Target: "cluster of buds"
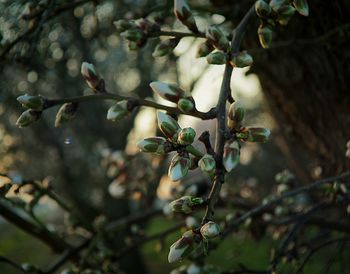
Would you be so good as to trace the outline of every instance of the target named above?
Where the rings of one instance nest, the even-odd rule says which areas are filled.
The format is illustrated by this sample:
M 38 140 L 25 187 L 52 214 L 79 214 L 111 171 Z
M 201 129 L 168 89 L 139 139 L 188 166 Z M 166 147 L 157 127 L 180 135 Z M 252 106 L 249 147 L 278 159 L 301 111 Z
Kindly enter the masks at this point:
M 198 234 L 191 230 L 187 230 L 182 236 L 182 237 L 170 246 L 170 250 L 168 255 L 168 259 L 169 263 L 174 263 L 179 261 L 183 259 L 191 253 L 198 245 L 201 241 L 202 239 L 201 235 Z
M 188 214 L 194 211 L 192 210 L 197 206 L 203 205 L 204 201 L 202 198 L 195 197 L 189 196 L 184 196 L 180 198 L 171 202 L 169 205 L 170 209 L 174 212 Z
M 55 123 L 55 127 L 60 127 L 62 124 L 63 123 L 67 122 L 74 118 L 77 111 L 78 105 L 77 103 L 66 103 L 62 105 L 56 115 Z
M 187 0 L 174 0 L 174 13 L 177 18 L 190 30 L 196 33 L 198 33 L 198 29 L 193 15 L 191 10 L 187 2 Z
M 185 113 L 190 113 L 194 111 L 195 111 L 195 102 L 192 96 L 191 95 L 180 88 L 178 86 L 161 82 L 157 81 L 150 83 L 150 86 L 153 91 L 161 97 L 167 100 L 177 104 L 178 108 Z
M 105 92 L 104 90 L 105 86 L 104 81 L 99 75 L 96 70 L 95 66 L 93 64 L 85 62 L 83 62 L 81 66 L 81 73 L 87 84 L 94 92 Z
M 26 127 L 30 125 L 36 121 L 40 119 L 42 112 L 45 108 L 47 103 L 47 99 L 39 95 L 37 96 L 33 96 L 26 94 L 18 97 L 17 100 L 24 108 L 28 109 L 22 113 L 18 119 L 17 118 L 16 125 L 19 127 Z
M 161 57 L 166 56 L 172 53 L 174 49 L 178 44 L 180 40 L 177 38 L 173 38 L 171 39 L 167 39 L 160 42 L 156 47 L 153 53 L 152 54 L 153 57 Z
M 107 120 L 115 121 L 119 121 L 125 117 L 132 111 L 132 107 L 128 104 L 128 100 L 123 100 L 116 103 L 116 104 L 109 108 L 108 112 L 107 113 Z

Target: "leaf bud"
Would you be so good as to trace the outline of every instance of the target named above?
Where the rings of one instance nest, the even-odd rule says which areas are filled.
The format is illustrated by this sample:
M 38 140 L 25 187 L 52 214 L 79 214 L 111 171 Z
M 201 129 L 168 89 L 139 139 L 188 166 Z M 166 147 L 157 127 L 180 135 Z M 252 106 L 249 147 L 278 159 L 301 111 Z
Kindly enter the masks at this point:
M 17 96 L 17 101 L 24 107 L 28 109 L 30 109 L 39 111 L 43 110 L 46 102 L 46 99 L 40 95 L 35 96 L 31 96 L 31 95 L 26 94 L 18 97 Z
M 184 128 L 179 131 L 177 142 L 181 145 L 187 145 L 192 144 L 196 135 L 196 133 L 194 129 L 190 127 L 186 128 Z
M 185 91 L 184 91 L 180 88 L 178 86 L 161 82 L 157 81 L 150 83 L 150 86 L 153 91 L 163 98 L 172 102 L 177 103 L 181 97 L 183 97 L 185 95 Z
M 234 55 L 230 63 L 234 67 L 243 68 L 249 66 L 253 63 L 253 59 L 252 56 L 245 51 L 241 52 L 240 52 Z
M 223 164 L 227 172 L 229 172 L 235 168 L 238 164 L 240 159 L 240 146 L 237 140 L 230 140 L 225 143 L 224 147 L 223 160 Z
M 193 97 L 189 97 L 185 98 L 181 98 L 177 103 L 178 108 L 183 112 L 185 113 L 189 113 L 195 110 L 195 103 Z
M 128 102 L 127 100 L 123 100 L 116 103 L 116 104 L 109 108 L 108 112 L 107 113 L 107 119 L 113 121 L 119 121 L 125 117 L 129 114 L 128 106 Z
M 214 25 L 210 26 L 209 26 L 206 31 L 206 35 L 207 39 L 211 41 L 213 43 L 214 47 L 220 50 L 226 51 L 229 48 L 230 44 L 228 39 L 226 36 L 218 26 Z
M 260 25 L 258 29 L 258 35 L 260 43 L 263 48 L 268 48 L 270 45 L 272 41 L 273 32 L 271 28 L 268 26 Z
M 309 14 L 309 8 L 307 0 L 293 0 L 293 4 L 295 8 L 298 12 L 300 14 L 304 16 L 308 16 Z
M 235 102 L 231 104 L 228 113 L 228 125 L 229 129 L 238 129 L 240 128 L 244 118 L 245 114 L 245 110 L 239 102 Z
M 156 47 L 153 53 L 152 54 L 153 57 L 162 57 L 171 54 L 174 49 L 178 44 L 179 40 L 178 38 L 174 38 L 172 39 L 167 39 L 160 42 Z
M 206 57 L 208 64 L 219 65 L 225 64 L 227 61 L 227 56 L 224 52 L 220 51 L 216 51 L 211 53 Z
M 197 240 L 196 239 L 197 237 L 195 233 L 191 230 L 189 230 L 184 233 L 181 238 L 171 245 L 170 250 L 168 255 L 168 259 L 169 263 L 172 263 L 177 262 L 181 260 L 191 253 L 193 250 Z
M 70 120 L 74 117 L 77 111 L 78 105 L 77 103 L 66 103 L 61 106 L 56 115 L 55 123 L 55 127 L 60 127 L 62 123 L 68 122 Z
M 161 130 L 165 137 L 174 141 L 178 140 L 177 139 L 178 133 L 181 129 L 176 120 L 170 116 L 162 112 L 158 111 L 157 114 L 158 126 L 160 130 Z
M 214 171 L 216 167 L 216 162 L 213 156 L 209 154 L 206 154 L 199 160 L 198 164 L 200 168 L 203 172 L 210 173 Z
M 17 126 L 21 128 L 24 127 L 26 127 L 30 125 L 41 118 L 41 113 L 43 112 L 30 109 L 29 109 L 25 111 L 24 111 L 17 120 L 16 123 Z
M 198 31 L 194 17 L 190 8 L 188 4 L 187 0 L 174 0 L 174 13 L 177 18 L 190 30 L 197 33 Z
M 168 175 L 172 181 L 177 181 L 181 179 L 187 175 L 188 171 L 191 166 L 191 162 L 189 158 L 187 157 L 182 156 L 179 154 L 175 154 L 171 161 L 168 172 Z
M 267 18 L 271 13 L 271 7 L 263 0 L 258 0 L 255 4 L 255 10 L 257 15 L 261 18 Z
M 197 58 L 204 57 L 208 55 L 208 54 L 214 50 L 214 48 L 211 41 L 207 40 L 205 42 L 201 43 L 198 47 L 196 55 Z
M 209 221 L 201 227 L 200 232 L 203 238 L 206 239 L 210 239 L 216 237 L 220 234 L 220 226 L 214 222 L 213 221 Z
M 161 137 L 149 137 L 151 138 L 146 138 L 142 140 L 137 143 L 138 148 L 143 152 L 149 153 L 164 154 L 166 153 L 165 149 L 167 145 L 167 141 L 165 138 Z

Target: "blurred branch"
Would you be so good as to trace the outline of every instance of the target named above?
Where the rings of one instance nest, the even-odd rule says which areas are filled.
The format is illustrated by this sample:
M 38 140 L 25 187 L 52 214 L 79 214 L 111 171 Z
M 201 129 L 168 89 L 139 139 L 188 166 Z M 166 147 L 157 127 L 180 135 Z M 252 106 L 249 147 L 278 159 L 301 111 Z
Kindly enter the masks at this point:
M 22 266 L 7 258 L 2 256 L 0 256 L 0 264 L 3 263 L 7 264 L 20 271 L 23 273 L 27 273 L 27 271 L 25 271 L 22 267 Z

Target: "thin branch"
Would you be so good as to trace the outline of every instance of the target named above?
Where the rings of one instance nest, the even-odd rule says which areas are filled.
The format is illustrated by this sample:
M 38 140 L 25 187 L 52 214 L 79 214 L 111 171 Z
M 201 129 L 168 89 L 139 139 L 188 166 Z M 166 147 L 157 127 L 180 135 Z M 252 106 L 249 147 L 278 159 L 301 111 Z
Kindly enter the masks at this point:
M 1 256 L 0 257 L 0 264 L 3 263 L 7 264 L 20 271 L 23 273 L 27 273 L 22 267 L 22 266 L 11 260 L 5 257 Z

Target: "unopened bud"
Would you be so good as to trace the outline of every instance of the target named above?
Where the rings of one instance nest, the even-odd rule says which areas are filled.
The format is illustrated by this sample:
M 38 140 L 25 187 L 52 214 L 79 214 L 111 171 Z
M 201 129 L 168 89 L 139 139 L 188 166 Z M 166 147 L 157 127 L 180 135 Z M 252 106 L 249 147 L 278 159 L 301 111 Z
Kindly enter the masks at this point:
M 245 51 L 241 52 L 238 52 L 240 53 L 234 55 L 230 63 L 231 63 L 231 65 L 235 67 L 242 68 L 249 66 L 253 63 L 253 59 L 252 56 Z
M 17 96 L 17 101 L 22 104 L 22 106 L 28 109 L 30 109 L 40 111 L 44 109 L 44 104 L 45 106 L 46 99 L 40 95 L 36 96 L 33 96 L 26 94 L 18 97 Z
M 55 127 L 58 127 L 62 125 L 60 124 L 67 122 L 73 118 L 74 118 L 75 115 L 77 110 L 78 104 L 76 103 L 66 103 L 61 106 L 56 115 L 55 123 Z
M 83 62 L 81 66 L 81 73 L 89 87 L 95 91 L 99 88 L 101 81 L 101 80 L 97 72 L 96 71 L 95 67 L 93 64 L 85 62 Z
M 264 18 L 268 17 L 271 13 L 271 7 L 263 0 L 258 0 L 255 4 L 255 10 L 256 12 L 259 17 Z
M 177 262 L 181 260 L 191 253 L 193 251 L 196 241 L 196 237 L 195 233 L 191 230 L 189 230 L 184 233 L 181 238 L 171 245 L 170 250 L 168 255 L 168 259 L 169 263 L 172 263 Z
M 224 148 L 223 160 L 223 164 L 227 172 L 229 172 L 235 168 L 238 164 L 240 160 L 240 146 L 238 142 L 239 141 L 231 140 L 230 140 L 225 143 Z
M 139 28 L 131 28 L 133 29 L 129 29 L 122 33 L 121 36 L 128 40 L 133 42 L 137 42 L 137 43 L 142 41 L 144 37 L 144 35 L 143 31 Z
M 188 97 L 186 98 L 181 98 L 177 103 L 178 108 L 183 112 L 185 113 L 189 113 L 195 110 L 195 105 L 194 101 L 192 97 Z
M 238 133 L 237 134 L 236 136 L 241 139 L 248 142 L 259 142 L 263 143 L 267 142 L 269 138 L 271 133 L 269 129 L 265 128 L 253 127 L 249 127 L 251 128 L 245 128 L 242 132 Z
M 229 41 L 226 36 L 221 30 L 218 26 L 214 25 L 207 27 L 206 35 L 207 39 L 211 41 L 215 47 L 215 48 L 225 51 L 230 47 Z
M 123 19 L 120 20 L 112 22 L 116 28 L 117 32 L 121 33 L 129 29 L 133 28 L 137 28 L 137 25 L 132 21 L 127 20 Z
M 181 145 L 187 145 L 192 144 L 196 135 L 196 133 L 194 129 L 190 127 L 186 128 L 181 129 L 178 135 L 178 139 L 177 142 Z
M 207 61 L 209 64 L 220 65 L 225 64 L 227 61 L 227 56 L 224 52 L 220 51 L 215 51 L 217 52 L 213 52 L 206 56 L 207 60 Z
M 200 232 L 204 239 L 210 239 L 216 237 L 220 234 L 220 226 L 214 222 L 213 221 L 209 221 L 201 227 Z
M 176 141 L 177 139 L 178 133 L 181 129 L 176 120 L 170 116 L 160 111 L 158 111 L 157 114 L 158 126 L 166 138 Z
M 178 44 L 179 40 L 178 38 L 172 38 L 174 39 L 170 39 L 164 40 L 157 45 L 153 53 L 152 54 L 153 57 L 162 57 L 171 54 L 174 49 Z
M 271 0 L 269 4 L 272 9 L 276 12 L 278 12 L 281 7 L 286 4 L 289 0 Z
M 198 28 L 197 28 L 195 20 L 193 15 L 187 2 L 187 0 L 174 0 L 174 13 L 177 18 L 186 26 L 188 27 L 188 29 L 194 32 L 198 32 Z
M 238 129 L 240 128 L 244 118 L 245 114 L 245 110 L 239 102 L 235 102 L 231 104 L 228 113 L 228 125 L 229 129 Z
M 150 86 L 153 91 L 163 98 L 172 102 L 177 103 L 181 97 L 185 96 L 185 92 L 180 88 L 178 86 L 161 82 L 157 81 L 150 83 Z
M 279 9 L 277 19 L 278 23 L 282 25 L 282 26 L 286 26 L 294 14 L 295 13 L 295 9 L 290 5 L 284 5 Z
M 171 161 L 168 172 L 168 175 L 172 181 L 177 181 L 181 179 L 187 175 L 188 171 L 191 166 L 191 162 L 189 158 L 187 157 L 182 156 L 178 154 L 175 154 Z
M 308 16 L 309 14 L 309 8 L 307 0 L 294 0 L 293 3 L 293 4 L 295 8 L 298 12 L 300 14 L 304 16 Z
M 214 48 L 211 41 L 207 40 L 205 42 L 201 43 L 198 47 L 196 55 L 197 58 L 201 57 L 205 57 L 206 56 L 211 52 L 215 49 Z
M 186 226 L 188 228 L 194 229 L 194 228 L 198 227 L 199 224 L 196 218 L 192 216 L 187 216 L 185 220 Z
M 206 154 L 199 160 L 198 164 L 200 168 L 203 172 L 210 173 L 214 171 L 216 167 L 216 162 L 213 156 L 209 154 Z
M 137 143 L 138 148 L 143 152 L 150 153 L 162 154 L 166 153 L 165 148 L 167 144 L 167 140 L 165 138 L 159 137 L 153 137 L 149 138 L 146 138 L 142 140 Z
M 26 127 L 38 120 L 41 116 L 41 111 L 31 110 L 33 109 L 29 109 L 25 111 L 24 111 L 17 120 L 16 123 L 17 126 L 21 128 L 24 127 Z
M 129 113 L 128 106 L 128 102 L 127 100 L 123 100 L 116 103 L 116 104 L 109 108 L 108 112 L 107 113 L 107 119 L 113 121 L 118 121 L 122 119 L 128 115 Z
M 198 206 L 203 204 L 204 202 L 205 201 L 201 198 L 189 196 L 184 196 L 180 198 L 171 202 L 169 205 L 172 211 L 175 212 L 188 214 L 192 212 L 195 206 Z
M 260 43 L 263 48 L 268 48 L 270 45 L 272 41 L 272 39 L 273 33 L 271 28 L 267 26 L 260 25 L 258 29 L 258 34 Z

